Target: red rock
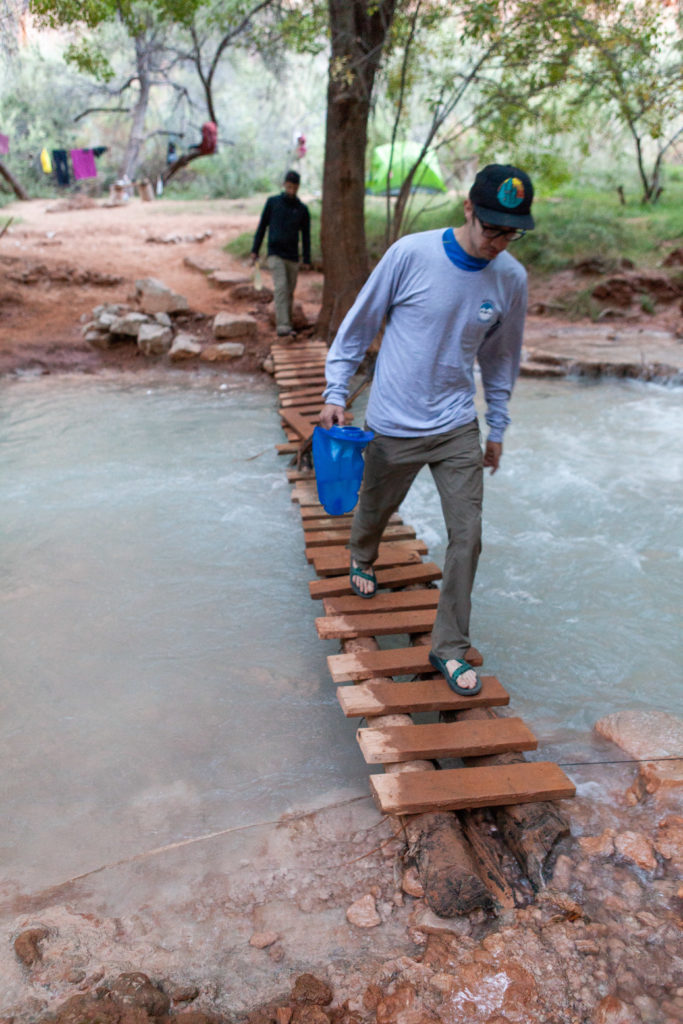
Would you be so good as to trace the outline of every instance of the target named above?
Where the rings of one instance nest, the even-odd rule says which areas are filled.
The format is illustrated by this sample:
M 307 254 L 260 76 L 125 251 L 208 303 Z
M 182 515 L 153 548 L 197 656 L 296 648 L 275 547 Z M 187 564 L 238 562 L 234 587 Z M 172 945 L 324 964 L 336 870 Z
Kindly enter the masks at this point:
M 590 836 L 580 837 L 578 841 L 580 847 L 584 854 L 589 857 L 610 857 L 614 852 L 614 830 L 608 828 L 599 836 Z
M 671 815 L 658 822 L 658 830 L 654 840 L 654 847 L 666 861 L 670 862 L 671 866 L 677 873 L 683 871 L 683 817 L 676 815 Z
M 278 940 L 279 936 L 276 932 L 269 931 L 253 933 L 248 942 L 250 945 L 258 949 L 263 949 L 274 944 Z
M 346 917 L 349 922 L 357 927 L 368 928 L 376 927 L 382 922 L 377 912 L 374 897 L 370 892 L 365 895 L 356 900 L 346 911 Z
M 14 941 L 14 949 L 17 956 L 26 966 L 32 966 L 43 958 L 38 944 L 49 935 L 49 929 L 44 926 L 38 926 L 33 928 L 27 929 L 20 933 Z
M 110 999 L 124 1007 L 133 1007 L 141 1009 L 150 1016 L 155 1017 L 166 1013 L 170 1006 L 170 998 L 152 983 L 148 976 L 140 972 L 127 972 L 118 976 L 111 986 L 109 992 Z
M 292 999 L 295 1003 L 305 1003 L 321 1005 L 327 1005 L 332 1002 L 333 995 L 332 991 L 327 984 L 308 972 L 297 977 L 293 986 L 291 995 Z
M 641 1024 L 641 1017 L 633 1007 L 624 1003 L 615 996 L 610 995 L 603 998 L 594 1010 L 591 1019 L 591 1024 Z
M 420 880 L 417 870 L 415 866 L 410 866 L 404 871 L 402 879 L 402 888 L 405 893 L 414 897 L 419 898 L 424 897 L 424 889 Z
M 385 994 L 377 1006 L 376 1013 L 377 1024 L 428 1024 L 436 1019 L 433 1014 L 427 1012 L 423 1005 L 417 1000 L 415 988 L 409 983 L 399 984 L 393 993 Z
M 292 1018 L 292 1024 L 330 1024 L 330 1018 L 319 1005 L 305 1004 L 295 1008 Z
M 653 871 L 658 866 L 652 843 L 644 834 L 628 831 L 615 835 L 614 844 L 616 852 L 627 860 L 631 861 L 644 870 Z
M 683 721 L 676 716 L 663 712 L 623 711 L 604 717 L 595 723 L 594 728 L 597 733 L 620 747 L 634 758 L 641 759 L 678 756 L 683 748 Z

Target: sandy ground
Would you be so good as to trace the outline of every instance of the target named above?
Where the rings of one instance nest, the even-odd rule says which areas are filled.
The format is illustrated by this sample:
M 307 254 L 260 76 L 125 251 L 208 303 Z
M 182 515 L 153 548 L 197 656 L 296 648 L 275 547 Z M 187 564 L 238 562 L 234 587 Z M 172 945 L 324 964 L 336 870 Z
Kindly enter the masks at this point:
M 250 274 L 246 262 L 224 253 L 223 245 L 244 232 L 254 232 L 264 197 L 246 199 L 181 202 L 166 200 L 146 203 L 136 198 L 121 206 L 107 206 L 104 201 L 69 209 L 66 200 L 36 200 L 4 207 L 0 216 L 0 230 L 13 218 L 0 240 L 0 373 L 77 371 L 94 372 L 103 368 L 139 369 L 150 365 L 133 344 L 119 344 L 107 351 L 93 350 L 82 338 L 82 322 L 99 303 L 131 301 L 136 279 L 153 276 L 187 297 L 194 316 L 189 318 L 189 329 L 208 340 L 212 316 L 222 310 L 238 311 L 226 292 L 212 284 L 205 271 L 222 270 Z M 679 300 L 654 303 L 654 312 L 644 313 L 637 301 L 626 307 L 604 301 L 605 316 L 598 323 L 570 321 L 558 315 L 558 297 L 586 289 L 599 275 L 565 270 L 551 279 L 531 280 L 525 345 L 529 361 L 572 363 L 579 370 L 594 367 L 622 372 L 624 366 L 650 365 L 667 367 L 661 377 L 683 372 L 683 327 Z M 237 304 L 239 310 L 257 316 L 259 332 L 243 358 L 221 366 L 225 372 L 257 371 L 275 335 L 267 306 L 245 300 Z M 300 275 L 296 298 L 311 326 L 315 321 L 322 289 L 322 275 L 313 272 Z

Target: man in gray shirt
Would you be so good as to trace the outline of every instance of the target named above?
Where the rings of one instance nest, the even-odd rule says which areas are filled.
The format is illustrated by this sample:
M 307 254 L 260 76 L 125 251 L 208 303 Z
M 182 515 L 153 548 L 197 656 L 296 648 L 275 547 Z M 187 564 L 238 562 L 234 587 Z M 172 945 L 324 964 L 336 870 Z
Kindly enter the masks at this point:
M 350 584 L 355 593 L 370 599 L 378 589 L 373 567 L 383 530 L 423 466 L 429 465 L 441 499 L 448 537 L 440 599 L 433 631 L 430 660 L 456 692 L 469 696 L 479 692 L 482 684 L 465 656 L 470 646 L 469 629 L 472 591 L 480 549 L 484 466 L 495 472 L 500 464 L 503 434 L 509 422 L 508 402 L 518 373 L 527 298 L 525 269 L 506 251 L 509 244 L 535 226 L 530 212 L 534 189 L 527 174 L 514 166 L 492 164 L 480 170 L 464 204 L 465 224 L 458 228 L 407 235 L 391 247 L 374 270 L 340 327 L 327 358 L 321 426 L 343 425 L 350 380 L 384 322 L 384 330 L 366 414 L 367 425 L 376 434 L 366 450 L 364 481 L 350 536 Z M 475 408 L 474 360 L 479 364 L 487 407 L 488 434 L 483 457 Z

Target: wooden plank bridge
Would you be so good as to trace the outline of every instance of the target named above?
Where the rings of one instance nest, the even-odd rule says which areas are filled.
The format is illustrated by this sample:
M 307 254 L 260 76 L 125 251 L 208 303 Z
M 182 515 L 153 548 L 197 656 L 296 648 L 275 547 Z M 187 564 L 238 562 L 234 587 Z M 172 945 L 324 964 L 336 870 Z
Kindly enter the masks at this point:
M 536 738 L 519 717 L 499 717 L 493 709 L 509 704 L 509 695 L 496 677 L 482 674 L 482 692 L 471 698 L 454 693 L 440 674 L 435 674 L 428 660 L 429 639 L 440 594 L 435 582 L 442 576 L 437 565 L 425 560 L 427 545 L 395 514 L 386 528 L 376 565 L 378 592 L 371 601 L 352 594 L 348 578 L 349 553 L 347 548 L 352 514 L 331 518 L 319 504 L 313 470 L 301 466 L 300 454 L 310 440 L 320 407 L 327 350 L 323 343 L 306 341 L 272 346 L 271 350 L 280 397 L 279 412 L 287 442 L 277 446 L 279 452 L 296 457 L 287 477 L 293 485 L 292 498 L 300 507 L 305 553 L 319 578 L 309 583 L 311 597 L 322 602 L 324 614 L 314 620 L 320 638 L 340 640 L 343 653 L 328 657 L 329 669 L 343 714 L 367 722 L 357 733 L 360 749 L 368 765 L 384 764 L 386 773 L 369 775 L 374 798 L 381 811 L 395 815 L 513 805 L 571 797 L 576 789 L 558 765 L 551 762 L 526 762 L 521 752 L 537 748 Z M 440 712 L 440 722 L 416 725 L 411 716 L 424 712 Z M 380 649 L 377 637 L 408 638 L 410 644 Z M 462 759 L 465 766 L 434 770 L 436 761 Z M 483 660 L 473 649 L 469 659 L 478 666 Z

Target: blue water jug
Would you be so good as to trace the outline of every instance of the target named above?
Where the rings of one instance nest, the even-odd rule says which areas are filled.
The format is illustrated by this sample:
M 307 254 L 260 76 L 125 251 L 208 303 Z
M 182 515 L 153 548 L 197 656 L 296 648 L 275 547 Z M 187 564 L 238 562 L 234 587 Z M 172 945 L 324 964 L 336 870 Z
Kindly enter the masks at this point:
M 333 426 L 328 430 L 316 425 L 314 430 L 312 448 L 319 501 L 330 515 L 341 515 L 352 510 L 357 502 L 364 469 L 363 450 L 374 436 L 373 432 L 350 426 L 345 427 Z

